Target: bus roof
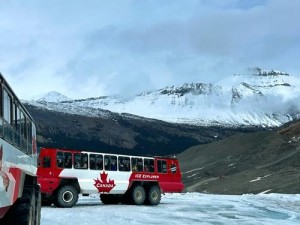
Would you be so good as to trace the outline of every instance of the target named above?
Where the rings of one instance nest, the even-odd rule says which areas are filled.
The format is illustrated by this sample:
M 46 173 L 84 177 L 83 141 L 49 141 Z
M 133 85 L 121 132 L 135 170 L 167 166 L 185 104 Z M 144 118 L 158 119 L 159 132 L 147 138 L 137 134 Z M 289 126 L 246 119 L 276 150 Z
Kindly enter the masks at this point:
M 165 159 L 177 159 L 173 157 L 155 156 L 141 156 L 125 154 L 118 154 L 112 153 L 98 152 L 83 150 L 68 149 L 60 148 L 51 148 L 41 147 L 40 153 L 42 150 L 42 149 L 54 151 L 60 151 L 84 153 L 93 154 L 113 155 L 120 156 L 129 157 L 144 158 L 148 158 Z

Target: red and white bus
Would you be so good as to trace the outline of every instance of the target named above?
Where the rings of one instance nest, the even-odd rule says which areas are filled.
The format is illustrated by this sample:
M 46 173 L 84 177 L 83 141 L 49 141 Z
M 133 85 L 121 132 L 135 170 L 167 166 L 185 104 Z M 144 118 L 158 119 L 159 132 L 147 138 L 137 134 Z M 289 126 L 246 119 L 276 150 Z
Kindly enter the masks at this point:
M 14 224 L 23 225 L 36 225 L 40 224 L 41 196 L 36 174 L 37 170 L 37 159 L 36 130 L 35 125 L 30 115 L 16 96 L 13 91 L 0 72 L 0 225 L 10 225 Z
M 129 203 L 139 205 L 145 204 L 152 205 L 158 205 L 161 199 L 161 193 L 180 192 L 183 190 L 184 186 L 181 180 L 181 173 L 178 160 L 174 158 L 152 157 L 147 157 L 123 155 L 72 150 L 48 148 L 41 148 L 38 163 L 38 180 L 41 186 L 42 198 L 42 203 L 46 204 L 50 204 L 54 203 L 56 207 L 71 207 L 75 205 L 78 200 L 78 195 L 100 194 L 101 203 L 108 204 Z

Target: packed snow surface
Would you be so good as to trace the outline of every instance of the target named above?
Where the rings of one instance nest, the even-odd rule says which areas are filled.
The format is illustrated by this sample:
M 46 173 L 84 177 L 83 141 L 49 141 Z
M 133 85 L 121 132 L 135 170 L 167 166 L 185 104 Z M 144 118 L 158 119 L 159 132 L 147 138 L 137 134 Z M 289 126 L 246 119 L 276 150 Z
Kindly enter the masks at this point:
M 105 205 L 101 203 L 98 196 L 80 197 L 79 202 L 72 208 L 67 208 L 43 207 L 42 212 L 41 225 L 74 225 L 127 224 L 170 224 L 174 225 L 193 224 L 219 224 L 242 225 L 240 224 L 255 225 L 260 225 L 264 224 L 273 225 L 299 225 L 300 221 L 300 194 L 295 195 L 277 194 L 237 195 L 213 195 L 197 193 L 185 193 L 181 194 L 167 194 L 162 197 L 161 204 L 156 206 L 112 205 Z

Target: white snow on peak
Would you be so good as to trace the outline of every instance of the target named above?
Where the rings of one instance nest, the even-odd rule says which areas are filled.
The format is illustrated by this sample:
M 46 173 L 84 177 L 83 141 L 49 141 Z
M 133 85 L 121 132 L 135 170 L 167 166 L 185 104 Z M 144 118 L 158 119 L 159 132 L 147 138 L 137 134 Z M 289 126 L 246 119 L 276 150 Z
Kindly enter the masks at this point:
M 52 92 L 49 92 L 43 96 L 39 98 L 38 98 L 34 101 L 43 102 L 58 102 L 67 101 L 71 100 L 71 99 L 64 95 L 60 93 L 55 91 L 50 91 Z
M 295 76 L 291 76 L 286 73 L 270 70 L 268 71 L 255 68 L 242 73 L 242 75 L 234 75 L 226 78 L 217 83 L 213 84 L 194 83 L 168 87 L 154 91 L 148 91 L 129 99 L 114 96 L 110 96 L 77 100 L 67 101 L 62 102 L 57 105 L 44 103 L 32 102 L 30 103 L 55 110 L 64 111 L 75 114 L 86 114 L 90 116 L 99 116 L 100 109 L 108 110 L 113 112 L 122 113 L 127 113 L 143 117 L 163 120 L 169 122 L 184 123 L 207 126 L 215 125 L 220 126 L 254 126 L 273 127 L 281 125 L 296 118 L 300 118 L 300 104 L 298 100 L 300 96 L 300 78 Z M 51 102 L 48 98 L 45 102 Z

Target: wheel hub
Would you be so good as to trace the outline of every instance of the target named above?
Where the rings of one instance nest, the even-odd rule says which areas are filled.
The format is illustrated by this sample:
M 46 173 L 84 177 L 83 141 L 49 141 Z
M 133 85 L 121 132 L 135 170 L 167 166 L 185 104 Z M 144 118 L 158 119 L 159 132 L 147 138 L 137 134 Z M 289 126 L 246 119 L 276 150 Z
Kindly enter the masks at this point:
M 66 202 L 71 202 L 73 198 L 73 193 L 71 191 L 67 191 L 63 193 L 63 200 Z

